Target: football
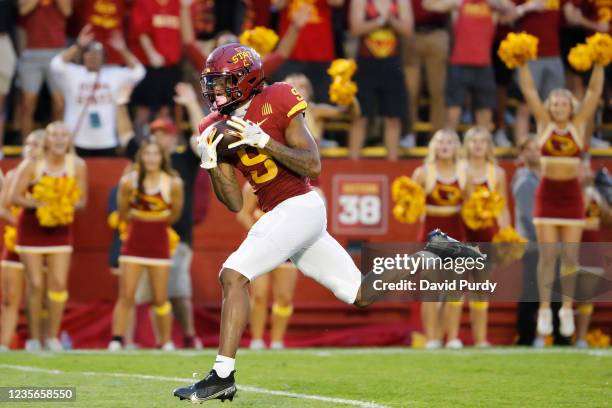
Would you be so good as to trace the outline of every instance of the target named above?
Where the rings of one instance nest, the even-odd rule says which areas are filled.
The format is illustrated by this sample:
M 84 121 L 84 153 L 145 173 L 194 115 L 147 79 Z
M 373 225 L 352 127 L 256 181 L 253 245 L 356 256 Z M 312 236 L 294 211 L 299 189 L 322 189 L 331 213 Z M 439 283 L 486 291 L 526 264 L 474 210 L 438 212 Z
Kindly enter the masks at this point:
M 214 127 L 217 131 L 215 134 L 215 136 L 221 133 L 225 136 L 223 138 L 219 143 L 217 147 L 217 151 L 219 156 L 225 156 L 234 152 L 241 147 L 237 147 L 231 150 L 228 146 L 236 141 L 241 140 L 239 134 L 231 127 L 227 124 L 226 120 L 222 119 L 214 123 L 209 127 Z

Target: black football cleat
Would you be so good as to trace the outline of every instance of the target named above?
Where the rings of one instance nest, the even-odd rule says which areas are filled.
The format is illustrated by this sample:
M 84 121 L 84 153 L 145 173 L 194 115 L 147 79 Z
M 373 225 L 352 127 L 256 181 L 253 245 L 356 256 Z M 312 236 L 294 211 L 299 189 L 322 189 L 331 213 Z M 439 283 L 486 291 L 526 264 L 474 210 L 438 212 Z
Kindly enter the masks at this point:
M 428 234 L 427 239 L 427 243 L 424 249 L 437 255 L 442 258 L 469 258 L 486 260 L 487 256 L 481 252 L 477 245 L 470 245 L 459 241 L 449 236 L 439 229 L 435 229 Z
M 201 403 L 209 400 L 220 399 L 223 403 L 226 399 L 232 401 L 237 390 L 234 378 L 234 371 L 226 378 L 222 378 L 218 376 L 215 370 L 211 370 L 206 378 L 189 386 L 176 388 L 172 394 L 182 400 L 189 400 L 193 403 Z

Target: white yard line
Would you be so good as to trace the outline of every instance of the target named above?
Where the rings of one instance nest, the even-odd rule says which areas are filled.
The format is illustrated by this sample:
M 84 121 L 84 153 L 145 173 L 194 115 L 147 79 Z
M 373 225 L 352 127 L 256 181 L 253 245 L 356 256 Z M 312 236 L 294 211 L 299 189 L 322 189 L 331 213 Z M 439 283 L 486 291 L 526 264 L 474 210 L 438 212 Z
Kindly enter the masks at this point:
M 0 368 L 10 369 L 20 371 L 41 373 L 55 375 L 70 374 L 90 376 L 106 376 L 118 378 L 130 378 L 153 381 L 158 381 L 184 383 L 194 382 L 192 378 L 169 377 L 138 374 L 122 373 L 112 373 L 84 371 L 66 371 L 30 366 L 0 364 Z M 261 394 L 325 402 L 332 404 L 338 404 L 366 408 L 389 408 L 386 406 L 370 402 L 337 398 L 323 396 L 282 391 L 270 390 L 263 388 L 251 386 L 238 385 L 238 389 L 245 392 L 257 393 Z

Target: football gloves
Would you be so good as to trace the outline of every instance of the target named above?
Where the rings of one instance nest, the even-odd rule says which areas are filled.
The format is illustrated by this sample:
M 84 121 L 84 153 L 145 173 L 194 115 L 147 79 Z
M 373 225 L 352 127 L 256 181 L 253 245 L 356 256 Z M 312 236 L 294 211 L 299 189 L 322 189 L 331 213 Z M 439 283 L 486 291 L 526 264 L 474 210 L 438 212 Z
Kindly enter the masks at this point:
M 241 138 L 239 141 L 232 143 L 228 146 L 231 149 L 238 146 L 247 145 L 259 148 L 264 148 L 270 139 L 270 136 L 262 130 L 260 126 L 250 121 L 246 121 L 236 116 L 232 116 L 231 119 L 226 122 L 228 126 L 229 126 L 236 130 Z
M 213 126 L 209 126 L 203 131 L 198 140 L 198 147 L 201 157 L 201 167 L 208 170 L 217 167 L 217 146 L 224 137 L 223 133 L 218 133 L 217 129 Z

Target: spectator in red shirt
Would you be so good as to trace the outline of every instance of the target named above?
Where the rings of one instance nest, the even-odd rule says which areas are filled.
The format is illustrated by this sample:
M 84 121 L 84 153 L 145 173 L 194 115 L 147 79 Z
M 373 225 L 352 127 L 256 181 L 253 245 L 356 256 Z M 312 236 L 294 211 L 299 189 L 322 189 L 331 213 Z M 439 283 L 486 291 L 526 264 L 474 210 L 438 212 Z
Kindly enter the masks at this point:
M 448 57 L 450 45 L 450 39 L 446 26 L 449 14 L 432 11 L 428 0 L 412 0 L 411 3 L 414 16 L 414 35 L 404 42 L 403 58 L 404 70 L 409 95 L 408 114 L 412 132 L 418 119 L 418 102 L 421 90 L 421 71 L 424 65 L 425 71 L 427 88 L 430 99 L 430 105 L 429 119 L 432 125 L 432 134 L 443 127 L 445 122 L 445 109 L 444 92 Z M 410 133 L 402 142 L 403 147 L 412 147 L 415 143 L 414 133 Z
M 384 120 L 384 142 L 387 149 L 387 158 L 392 161 L 398 160 L 399 141 L 401 130 L 401 118 L 406 112 L 406 94 L 405 83 L 399 51 L 399 37 L 412 35 L 413 21 L 409 0 L 352 0 L 350 7 L 350 21 L 351 33 L 360 39 L 359 56 L 357 62 L 358 69 L 355 77 L 358 87 L 357 99 L 362 108 L 362 115 L 353 121 L 349 137 L 349 155 L 351 159 L 358 159 L 365 140 L 368 118 L 380 113 Z
M 174 102 L 174 88 L 181 78 L 181 73 L 179 65 L 182 54 L 182 44 L 180 26 L 181 5 L 180 0 L 135 0 L 132 8 L 130 32 L 131 48 L 135 54 L 146 67 L 146 76 L 135 88 L 132 97 L 132 101 L 136 107 L 135 118 L 135 124 L 138 130 L 150 121 L 150 116 L 156 113 L 160 116 L 170 116 L 170 108 Z
M 124 62 L 123 58 L 109 43 L 111 36 L 114 31 L 124 32 L 124 17 L 126 10 L 125 0 L 82 0 L 76 2 L 74 6 L 74 15 L 69 23 L 76 32 L 80 32 L 86 24 L 91 24 L 95 36 L 95 40 L 103 44 L 105 53 L 105 63 L 109 64 L 120 65 Z
M 291 26 L 295 14 L 305 5 L 311 9 L 310 18 L 301 31 L 290 57 L 277 72 L 273 79 L 281 80 L 291 73 L 304 73 L 314 85 L 315 100 L 320 101 L 328 100 L 328 89 L 332 79 L 327 74 L 328 65 L 336 56 L 331 15 L 332 15 L 332 8 L 338 8 L 343 6 L 345 0 L 271 0 L 272 5 L 280 12 L 279 34 L 281 38 Z
M 563 62 L 566 69 L 567 81 L 567 86 L 580 101 L 584 96 L 585 90 L 585 83 L 587 75 L 572 68 L 568 61 L 567 57 L 571 49 L 579 43 L 584 43 L 587 37 L 596 32 L 609 32 L 610 28 L 610 20 L 612 13 L 609 6 L 603 5 L 603 1 L 583 0 L 571 0 L 564 4 L 561 34 L 561 46 Z
M 524 31 L 538 38 L 538 59 L 529 62 L 529 67 L 532 73 L 540 98 L 544 101 L 553 89 L 565 87 L 565 77 L 560 47 L 561 11 L 568 0 L 529 0 L 513 0 L 517 6 L 516 11 L 516 29 L 520 32 Z M 517 110 L 515 129 L 515 142 L 518 146 L 524 141 L 529 132 L 529 123 L 530 111 L 526 104 L 522 103 Z
M 244 15 L 245 9 L 248 14 L 248 4 L 244 4 L 243 0 L 189 0 L 190 4 L 189 8 L 190 22 L 193 29 L 197 45 L 203 54 L 207 55 L 211 53 L 215 46 L 215 40 L 223 31 L 231 31 L 236 32 L 240 26 L 238 17 Z
M 290 56 L 294 48 L 300 32 L 309 19 L 311 11 L 310 7 L 302 7 L 294 14 L 292 24 L 279 41 L 275 49 L 265 55 L 261 55 L 265 74 L 268 78 L 275 73 Z M 199 76 L 205 63 L 207 56 L 202 52 L 202 48 L 196 43 L 194 30 L 190 26 L 190 20 L 182 20 L 187 23 L 182 25 L 183 39 L 186 56 L 192 65 L 196 70 Z M 220 47 L 227 44 L 239 42 L 239 37 L 231 31 L 225 31 L 217 34 L 214 42 L 212 48 Z
M 462 111 L 467 95 L 470 95 L 473 109 L 475 113 L 475 121 L 476 125 L 488 128 L 492 120 L 492 112 L 496 104 L 496 92 L 494 76 L 490 51 L 494 38 L 497 16 L 488 0 L 465 0 L 460 2 L 455 10 L 456 16 L 453 27 L 454 42 L 449 65 L 446 87 L 447 121 L 447 126 L 456 129 L 459 124 Z
M 53 57 L 65 48 L 66 42 L 66 19 L 72 14 L 72 0 L 19 0 L 20 23 L 26 33 L 26 44 L 18 63 L 18 73 L 19 83 L 22 93 L 22 107 L 21 130 L 23 135 L 29 134 L 32 129 L 33 116 L 37 105 L 39 91 L 45 80 L 50 90 L 53 106 L 53 120 L 60 120 L 63 113 L 63 102 L 61 92 L 52 78 L 50 70 L 50 62 Z

